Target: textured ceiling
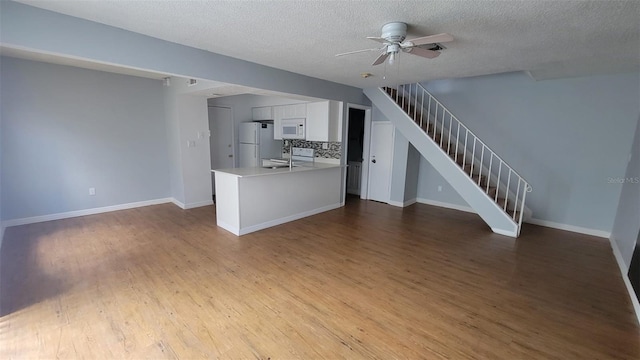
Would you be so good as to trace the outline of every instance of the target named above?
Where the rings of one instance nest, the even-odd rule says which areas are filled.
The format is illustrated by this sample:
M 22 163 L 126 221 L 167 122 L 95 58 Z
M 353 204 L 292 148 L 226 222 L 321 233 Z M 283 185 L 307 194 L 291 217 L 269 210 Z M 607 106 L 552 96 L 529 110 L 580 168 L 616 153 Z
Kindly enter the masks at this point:
M 82 1 L 21 0 L 26 4 L 98 22 L 162 39 L 294 72 L 358 87 L 381 86 L 386 71 L 387 81 L 408 82 L 481 75 L 514 71 L 529 71 L 533 78 L 542 79 L 640 70 L 640 1 L 479 1 L 323 1 L 183 1 L 86 0 Z M 402 53 L 395 66 L 370 66 L 378 53 L 370 52 L 335 58 L 334 54 L 354 50 L 376 47 L 377 43 L 367 40 L 365 36 L 379 36 L 381 25 L 391 21 L 408 22 L 408 38 L 447 32 L 455 37 L 439 57 L 431 60 Z M 364 79 L 359 76 L 364 72 L 373 73 L 372 77 Z

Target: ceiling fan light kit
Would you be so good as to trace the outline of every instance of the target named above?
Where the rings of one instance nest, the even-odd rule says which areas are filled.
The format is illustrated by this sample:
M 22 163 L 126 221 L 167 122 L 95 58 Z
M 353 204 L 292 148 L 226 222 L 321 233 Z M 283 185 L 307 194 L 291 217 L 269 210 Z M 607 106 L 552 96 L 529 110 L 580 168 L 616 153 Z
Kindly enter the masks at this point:
M 416 38 L 405 41 L 406 38 L 407 24 L 402 22 L 391 22 L 386 24 L 381 28 L 381 37 L 367 37 L 368 39 L 384 44 L 381 48 L 359 50 L 338 54 L 336 56 L 348 55 L 362 52 L 375 51 L 383 51 L 373 63 L 373 66 L 381 64 L 388 60 L 389 65 L 393 65 L 400 51 L 410 54 L 431 59 L 440 55 L 439 50 L 444 48 L 438 44 L 441 43 L 453 41 L 453 37 L 450 34 L 444 33 Z M 429 48 L 423 47 L 425 45 L 431 45 Z

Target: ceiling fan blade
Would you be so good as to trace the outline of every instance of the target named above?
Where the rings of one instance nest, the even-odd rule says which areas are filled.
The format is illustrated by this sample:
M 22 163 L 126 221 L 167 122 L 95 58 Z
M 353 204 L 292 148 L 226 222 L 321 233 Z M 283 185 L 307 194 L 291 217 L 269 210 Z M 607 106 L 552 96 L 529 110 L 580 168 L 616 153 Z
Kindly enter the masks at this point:
M 454 40 L 453 36 L 449 34 L 444 33 L 433 35 L 407 40 L 404 42 L 411 42 L 416 46 L 428 44 L 441 43 L 449 42 Z
M 379 42 L 385 44 L 389 42 L 385 39 L 380 37 L 367 37 L 367 39 L 368 39 Z
M 431 59 L 439 56 L 441 52 L 426 49 L 417 47 L 413 47 L 405 49 L 405 52 L 407 52 L 411 54 Z
M 341 56 L 353 54 L 364 52 L 373 51 L 378 51 L 383 49 L 381 48 L 375 48 L 371 49 L 366 49 L 353 51 L 337 54 L 334 56 Z
M 386 60 L 390 53 L 384 52 L 376 59 L 372 65 L 373 66 L 381 64 Z

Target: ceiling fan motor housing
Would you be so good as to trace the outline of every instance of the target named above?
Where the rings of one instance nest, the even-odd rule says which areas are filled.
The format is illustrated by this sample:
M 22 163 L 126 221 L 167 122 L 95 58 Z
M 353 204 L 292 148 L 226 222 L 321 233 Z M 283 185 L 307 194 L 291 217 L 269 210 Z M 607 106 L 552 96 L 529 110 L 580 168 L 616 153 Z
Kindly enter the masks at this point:
M 382 28 L 382 32 L 381 37 L 388 41 L 392 43 L 399 43 L 403 41 L 406 37 L 407 25 L 402 22 L 392 22 L 385 24 Z

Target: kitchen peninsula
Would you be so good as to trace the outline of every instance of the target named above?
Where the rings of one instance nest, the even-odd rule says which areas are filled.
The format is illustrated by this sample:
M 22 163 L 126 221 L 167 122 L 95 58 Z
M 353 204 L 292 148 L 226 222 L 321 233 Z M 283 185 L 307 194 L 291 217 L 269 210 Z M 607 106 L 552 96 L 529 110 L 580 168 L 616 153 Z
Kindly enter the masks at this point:
M 238 168 L 212 170 L 215 174 L 216 210 L 217 225 L 239 236 L 337 208 L 343 205 L 341 198 L 341 165 L 315 162 L 291 167 L 270 168 L 262 167 Z

